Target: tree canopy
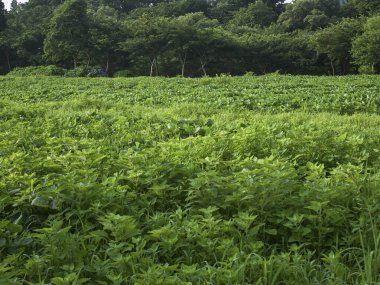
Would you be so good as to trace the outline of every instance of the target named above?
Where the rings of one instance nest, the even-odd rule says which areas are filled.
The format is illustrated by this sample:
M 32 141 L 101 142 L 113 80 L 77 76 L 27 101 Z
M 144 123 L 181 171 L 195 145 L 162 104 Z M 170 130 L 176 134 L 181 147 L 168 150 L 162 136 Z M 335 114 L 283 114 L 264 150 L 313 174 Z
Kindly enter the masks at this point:
M 0 0 L 0 32 L 4 30 L 6 26 L 6 13 L 5 6 L 2 0 Z
M 342 74 L 362 72 L 379 72 L 378 33 L 380 29 L 377 25 L 380 9 L 380 2 L 376 0 L 296 0 L 289 4 L 282 0 L 78 0 L 31 0 L 23 5 L 14 0 L 9 11 L 5 11 L 3 1 L 0 0 L 0 73 L 5 73 L 12 68 L 33 65 L 56 65 L 67 68 L 79 66 L 94 66 L 111 73 L 122 70 L 127 75 L 194 76 L 213 75 L 222 73 L 241 74 L 252 72 L 260 74 L 275 71 L 298 74 Z
M 89 27 L 86 9 L 86 2 L 83 0 L 67 0 L 55 10 L 50 22 L 50 26 L 44 44 L 44 50 L 47 58 L 56 63 L 72 60 L 75 68 L 76 67 L 78 60 L 86 57 L 87 52 L 88 36 Z
M 356 38 L 354 39 L 353 44 L 352 55 L 354 59 L 354 62 L 358 64 L 363 70 L 369 71 L 372 73 L 379 71 L 380 57 L 380 16 L 374 16 L 376 17 L 369 18 L 367 22 L 364 26 L 364 32 Z

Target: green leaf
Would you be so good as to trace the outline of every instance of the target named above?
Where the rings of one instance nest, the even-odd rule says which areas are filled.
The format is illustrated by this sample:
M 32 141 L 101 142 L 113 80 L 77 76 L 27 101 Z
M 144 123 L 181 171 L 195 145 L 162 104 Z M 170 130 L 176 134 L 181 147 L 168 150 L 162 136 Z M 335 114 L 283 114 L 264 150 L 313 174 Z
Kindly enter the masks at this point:
M 265 232 L 266 233 L 270 235 L 274 235 L 273 236 L 277 235 L 277 230 L 275 229 L 266 229 Z

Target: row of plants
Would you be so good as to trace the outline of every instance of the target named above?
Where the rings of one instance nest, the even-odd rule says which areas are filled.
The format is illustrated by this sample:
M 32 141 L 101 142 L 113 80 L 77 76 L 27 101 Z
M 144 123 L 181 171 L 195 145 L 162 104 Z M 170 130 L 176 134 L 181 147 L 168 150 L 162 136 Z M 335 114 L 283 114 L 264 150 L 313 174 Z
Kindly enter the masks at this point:
M 79 66 L 73 69 L 67 69 L 60 67 L 52 65 L 47 66 L 38 66 L 18 67 L 13 69 L 7 73 L 8 76 L 25 77 L 48 76 L 53 76 L 76 77 L 106 77 L 109 75 L 100 68 L 101 67 L 85 66 Z M 116 78 L 118 73 L 116 73 Z
M 377 76 L 359 76 L 337 77 L 333 79 L 329 77 L 303 76 L 285 76 L 273 74 L 266 76 L 252 76 L 232 77 L 227 75 L 211 78 L 192 79 L 188 78 L 153 78 L 145 77 L 137 78 L 97 79 L 87 78 L 32 77 L 23 78 L 15 77 L 0 77 L 0 83 L 2 87 L 1 99 L 13 102 L 29 104 L 43 102 L 65 102 L 70 105 L 70 100 L 80 99 L 84 101 L 91 100 L 93 104 L 113 106 L 116 101 L 121 104 L 170 107 L 174 106 L 186 108 L 190 105 L 200 108 L 209 109 L 249 110 L 255 112 L 276 113 L 297 111 L 312 112 L 329 112 L 337 114 L 371 113 L 378 114 L 380 109 L 380 82 Z
M 294 98 L 300 97 L 309 85 L 310 91 L 327 88 L 336 94 L 350 89 L 356 92 L 347 96 L 359 98 L 356 93 L 376 95 L 377 82 L 375 77 L 352 77 L 350 85 L 339 78 L 286 77 L 183 79 L 90 80 L 53 78 L 43 79 L 0 78 L 0 85 L 3 91 L 0 101 L 0 284 L 377 284 L 380 280 L 379 184 L 380 178 L 380 118 L 367 110 L 356 109 L 350 116 L 332 108 L 330 113 L 311 108 L 311 112 L 268 108 L 255 112 L 238 104 L 237 96 L 228 96 L 238 91 L 268 93 L 268 102 L 274 98 L 289 95 L 280 93 L 281 85 L 293 90 Z M 209 100 L 196 103 L 197 94 L 202 91 Z M 315 99 L 310 95 L 304 106 L 313 106 Z

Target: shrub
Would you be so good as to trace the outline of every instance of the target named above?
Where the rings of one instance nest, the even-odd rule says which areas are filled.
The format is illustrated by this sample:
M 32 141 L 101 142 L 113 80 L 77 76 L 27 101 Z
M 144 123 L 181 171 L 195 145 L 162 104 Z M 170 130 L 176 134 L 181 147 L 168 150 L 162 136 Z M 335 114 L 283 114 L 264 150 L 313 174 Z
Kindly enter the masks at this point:
M 255 73 L 251 71 L 247 72 L 244 72 L 246 73 L 242 76 L 250 77 L 255 76 Z
M 89 66 L 79 66 L 73 69 L 67 70 L 66 74 L 65 72 L 65 77 L 87 77 L 89 73 L 97 72 L 103 70 L 99 67 Z
M 372 66 L 367 65 L 364 65 L 360 66 L 358 70 L 360 74 L 375 74 L 375 72 L 373 68 L 372 67 Z
M 31 76 L 60 76 L 64 75 L 66 70 L 63 68 L 52 65 L 48 65 L 50 66 L 37 66 L 21 67 L 17 67 L 12 70 L 8 73 L 8 75 L 13 76 L 18 76 L 22 77 Z
M 131 77 L 133 76 L 133 72 L 129 70 L 120 70 L 116 72 L 113 75 L 113 77 Z

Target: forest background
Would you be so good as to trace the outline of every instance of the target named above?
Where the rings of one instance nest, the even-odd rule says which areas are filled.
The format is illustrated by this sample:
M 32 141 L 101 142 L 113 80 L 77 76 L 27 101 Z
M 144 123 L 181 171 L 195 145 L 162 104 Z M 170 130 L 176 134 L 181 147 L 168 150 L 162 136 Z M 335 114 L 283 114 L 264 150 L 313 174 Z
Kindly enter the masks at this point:
M 5 74 L 15 68 L 21 74 L 20 67 L 35 66 L 26 70 L 57 75 L 83 75 L 92 70 L 102 70 L 114 76 L 141 76 L 148 75 L 171 76 L 198 76 L 222 74 L 240 75 L 248 73 L 263 74 L 274 72 L 293 74 L 337 75 L 361 73 L 380 73 L 380 0 L 297 0 L 287 4 L 284 0 L 76 0 L 31 0 L 25 4 L 13 0 L 9 10 L 4 9 L 4 3 L 0 0 L 0 74 Z

